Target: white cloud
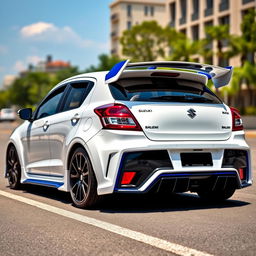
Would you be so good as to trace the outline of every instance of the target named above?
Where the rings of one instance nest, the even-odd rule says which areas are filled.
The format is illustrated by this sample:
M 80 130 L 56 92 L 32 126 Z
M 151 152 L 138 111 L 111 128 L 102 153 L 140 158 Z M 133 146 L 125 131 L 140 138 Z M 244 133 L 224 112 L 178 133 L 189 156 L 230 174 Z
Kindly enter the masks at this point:
M 41 42 L 50 42 L 53 44 L 66 44 L 73 45 L 80 48 L 97 48 L 103 50 L 107 50 L 109 44 L 96 42 L 92 40 L 82 38 L 79 34 L 77 34 L 70 26 L 59 27 L 51 23 L 42 22 L 38 22 L 24 27 L 19 30 L 21 34 L 24 39 L 36 41 Z
M 4 45 L 0 45 L 0 54 L 3 55 L 7 53 L 8 52 L 8 48 L 5 46 Z
M 48 31 L 52 31 L 56 29 L 56 28 L 53 24 L 49 23 L 41 22 L 37 22 L 39 23 L 30 24 L 32 25 L 24 26 L 20 31 L 22 36 L 25 37 L 31 37 L 39 35 L 44 33 Z

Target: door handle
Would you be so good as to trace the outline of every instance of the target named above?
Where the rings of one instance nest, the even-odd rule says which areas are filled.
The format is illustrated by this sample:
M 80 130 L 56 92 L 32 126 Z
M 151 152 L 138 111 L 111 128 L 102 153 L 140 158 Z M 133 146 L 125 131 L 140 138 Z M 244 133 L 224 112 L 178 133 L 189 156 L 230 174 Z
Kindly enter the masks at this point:
M 50 125 L 48 121 L 45 121 L 44 125 L 43 123 L 43 130 L 46 131 L 48 129 L 49 125 Z
M 81 118 L 79 114 L 77 112 L 71 119 L 72 124 L 76 124 L 79 120 Z

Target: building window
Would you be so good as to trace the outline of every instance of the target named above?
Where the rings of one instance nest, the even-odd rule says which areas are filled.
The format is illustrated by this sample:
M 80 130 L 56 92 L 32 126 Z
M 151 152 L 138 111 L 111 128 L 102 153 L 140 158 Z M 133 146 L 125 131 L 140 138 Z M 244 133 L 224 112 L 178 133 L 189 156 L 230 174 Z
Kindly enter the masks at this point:
M 209 16 L 213 14 L 213 0 L 205 0 L 206 9 L 204 10 L 204 14 L 205 16 Z
M 150 8 L 150 12 L 151 16 L 154 16 L 154 7 L 152 5 Z
M 225 16 L 224 16 L 220 18 L 219 19 L 219 25 L 229 25 L 230 24 L 230 20 L 229 15 Z
M 132 26 L 132 25 L 131 21 L 128 21 L 127 24 L 127 30 L 130 30 Z
M 209 33 L 208 35 L 206 30 L 208 27 L 212 27 L 213 25 L 213 21 L 207 21 L 209 22 L 205 22 L 204 25 L 205 38 L 208 39 L 209 39 Z M 213 43 L 212 41 L 208 43 L 205 47 L 206 49 L 211 50 L 213 47 Z M 210 63 L 209 60 L 205 63 Z
M 218 66 L 225 67 L 229 66 L 229 60 L 225 58 L 219 58 L 218 61 Z
M 147 16 L 148 16 L 148 6 L 144 6 L 144 15 Z
M 198 41 L 199 39 L 199 25 L 196 25 L 192 27 L 192 40 L 194 41 Z
M 220 4 L 219 5 L 219 11 L 224 11 L 229 9 L 229 0 L 221 0 Z
M 131 5 L 127 5 L 127 16 L 130 17 L 132 16 L 132 6 Z
M 180 30 L 181 33 L 185 35 L 186 35 L 186 29 L 184 29 Z
M 116 54 L 116 49 L 112 49 L 111 52 L 112 55 Z
M 199 17 L 199 0 L 193 0 L 193 13 L 191 17 L 192 22 L 193 21 L 198 19 Z
M 229 15 L 225 16 L 224 16 L 220 18 L 219 19 L 219 25 L 227 25 L 229 28 L 230 20 Z M 224 47 L 228 46 L 228 41 L 227 39 L 222 39 L 224 40 L 221 40 L 223 48 Z
M 181 17 L 179 21 L 180 25 L 185 24 L 186 22 L 186 15 L 187 5 L 187 1 L 185 0 L 180 0 L 181 16 Z
M 253 8 L 248 8 L 250 9 L 246 9 L 241 12 L 241 14 L 242 20 L 244 17 L 244 16 L 248 14 L 250 10 L 253 10 Z
M 245 4 L 256 1 L 254 0 L 242 0 L 242 3 Z
M 174 2 L 170 4 L 170 25 L 171 27 L 175 27 L 176 13 L 176 3 Z

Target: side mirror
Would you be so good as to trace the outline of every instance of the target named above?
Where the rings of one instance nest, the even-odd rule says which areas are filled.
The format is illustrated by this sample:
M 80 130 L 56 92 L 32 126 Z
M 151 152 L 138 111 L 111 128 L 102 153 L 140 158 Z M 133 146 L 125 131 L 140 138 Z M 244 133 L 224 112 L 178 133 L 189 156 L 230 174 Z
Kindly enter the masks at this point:
M 25 108 L 18 111 L 18 113 L 19 117 L 24 120 L 28 120 L 31 121 L 32 119 L 32 109 L 30 108 Z

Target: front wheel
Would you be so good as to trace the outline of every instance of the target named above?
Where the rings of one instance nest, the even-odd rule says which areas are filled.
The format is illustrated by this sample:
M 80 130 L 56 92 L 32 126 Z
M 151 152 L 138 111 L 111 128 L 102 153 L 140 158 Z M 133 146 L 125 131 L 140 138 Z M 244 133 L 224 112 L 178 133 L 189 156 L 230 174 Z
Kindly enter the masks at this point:
M 11 189 L 16 189 L 20 188 L 21 170 L 21 168 L 19 158 L 15 147 L 13 146 L 14 145 L 10 146 L 7 152 L 7 174 L 9 185 Z
M 197 193 L 200 198 L 204 200 L 216 202 L 218 202 L 226 200 L 232 196 L 234 194 L 235 190 L 234 188 L 231 188 L 222 190 L 204 191 L 198 191 Z
M 99 198 L 97 194 L 97 183 L 93 169 L 89 158 L 85 150 L 81 147 L 76 149 L 72 156 L 69 164 L 70 186 L 70 192 L 72 200 L 75 206 L 79 208 L 88 208 L 94 206 L 98 202 Z

